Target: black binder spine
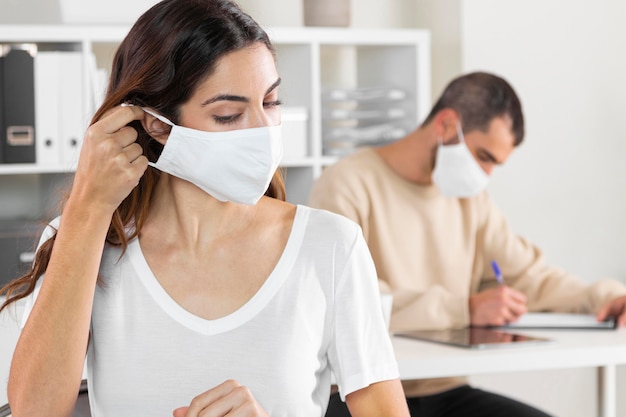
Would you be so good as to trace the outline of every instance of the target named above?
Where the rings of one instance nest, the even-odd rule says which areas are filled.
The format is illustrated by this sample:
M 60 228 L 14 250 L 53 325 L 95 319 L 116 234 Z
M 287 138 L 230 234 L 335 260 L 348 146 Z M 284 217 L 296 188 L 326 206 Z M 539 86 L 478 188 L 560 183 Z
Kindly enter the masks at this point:
M 0 43 L 0 163 L 4 163 L 4 137 L 6 130 L 6 126 L 4 122 L 5 105 L 4 104 L 4 47 Z
M 34 84 L 34 57 L 37 47 L 33 44 L 20 44 L 18 45 L 6 45 L 2 48 L 4 52 L 2 60 L 2 85 L 1 90 L 3 98 L 2 109 L 4 124 L 0 138 L 2 149 L 2 163 L 32 163 L 36 162 L 35 147 L 35 107 Z

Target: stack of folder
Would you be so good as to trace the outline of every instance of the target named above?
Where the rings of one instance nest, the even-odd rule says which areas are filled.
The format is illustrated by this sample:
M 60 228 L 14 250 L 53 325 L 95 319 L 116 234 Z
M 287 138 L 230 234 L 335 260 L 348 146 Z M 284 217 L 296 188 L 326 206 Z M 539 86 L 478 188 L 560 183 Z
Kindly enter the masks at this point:
M 0 44 L 0 147 L 0 164 L 32 163 L 42 168 L 53 168 L 72 169 L 75 165 L 87 122 L 88 110 L 86 106 L 83 72 L 83 54 L 79 51 L 43 51 L 38 49 L 36 44 Z
M 342 156 L 351 153 L 360 146 L 378 146 L 401 138 L 409 132 L 406 92 L 401 89 L 390 87 L 373 87 L 371 88 L 343 89 L 328 89 L 323 96 L 323 150 L 325 155 Z

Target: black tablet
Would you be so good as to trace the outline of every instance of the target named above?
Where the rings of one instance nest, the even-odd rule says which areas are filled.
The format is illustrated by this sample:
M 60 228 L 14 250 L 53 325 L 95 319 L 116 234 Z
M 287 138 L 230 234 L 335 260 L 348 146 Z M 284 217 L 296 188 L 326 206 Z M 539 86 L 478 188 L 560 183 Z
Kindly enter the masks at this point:
M 551 342 L 550 339 L 525 335 L 506 331 L 477 327 L 467 327 L 469 328 L 438 330 L 420 330 L 397 332 L 393 334 L 397 336 L 411 338 L 420 340 L 473 349 L 483 349 L 522 346 L 533 344 L 539 344 Z

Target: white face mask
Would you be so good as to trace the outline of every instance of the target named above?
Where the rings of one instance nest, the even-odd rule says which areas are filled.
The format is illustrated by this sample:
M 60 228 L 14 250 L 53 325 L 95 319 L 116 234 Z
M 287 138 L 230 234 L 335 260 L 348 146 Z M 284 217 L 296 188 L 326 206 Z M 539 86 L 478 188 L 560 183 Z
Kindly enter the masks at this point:
M 456 125 L 459 139 L 459 143 L 451 145 L 443 145 L 442 140 L 440 138 L 436 159 L 435 168 L 433 174 L 433 181 L 440 190 L 442 194 L 448 197 L 464 198 L 471 197 L 476 195 L 486 188 L 489 180 L 489 177 L 480 166 L 465 143 L 463 133 L 458 120 Z
M 169 136 L 157 163 L 148 163 L 157 169 L 192 183 L 220 201 L 252 205 L 256 204 L 266 191 L 283 155 L 283 146 L 281 134 L 281 125 L 219 132 L 210 132 L 197 130 L 176 125 L 167 119 L 144 108 L 143 110 L 172 127 Z

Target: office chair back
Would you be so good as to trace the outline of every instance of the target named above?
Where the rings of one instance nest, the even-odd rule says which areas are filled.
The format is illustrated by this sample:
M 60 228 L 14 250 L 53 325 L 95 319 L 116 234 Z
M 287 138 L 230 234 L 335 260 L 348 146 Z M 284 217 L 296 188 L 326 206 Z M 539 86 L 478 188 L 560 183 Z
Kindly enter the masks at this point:
M 82 379 L 79 391 L 76 404 L 73 412 L 71 417 L 91 417 L 89 405 L 88 394 L 87 381 Z M 6 404 L 0 407 L 0 417 L 7 417 L 11 416 L 11 412 L 9 404 Z

